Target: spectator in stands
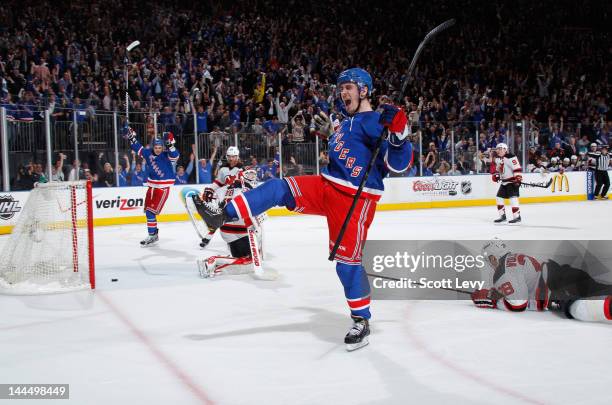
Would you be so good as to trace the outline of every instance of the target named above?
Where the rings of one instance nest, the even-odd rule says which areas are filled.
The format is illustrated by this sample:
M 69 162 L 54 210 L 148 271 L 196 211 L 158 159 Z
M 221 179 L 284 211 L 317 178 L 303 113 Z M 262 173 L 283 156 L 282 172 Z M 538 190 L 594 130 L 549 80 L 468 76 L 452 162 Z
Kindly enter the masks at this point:
M 64 162 L 66 157 L 63 153 L 59 153 L 59 159 L 57 159 L 51 169 L 51 174 L 47 173 L 47 177 L 52 181 L 65 181 L 64 172 Z

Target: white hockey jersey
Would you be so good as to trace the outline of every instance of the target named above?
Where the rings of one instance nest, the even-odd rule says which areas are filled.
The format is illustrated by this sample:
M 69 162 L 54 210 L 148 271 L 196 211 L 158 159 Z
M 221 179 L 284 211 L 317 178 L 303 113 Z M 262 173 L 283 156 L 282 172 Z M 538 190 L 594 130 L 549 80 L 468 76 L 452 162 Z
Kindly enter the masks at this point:
M 508 153 L 503 157 L 496 157 L 494 161 L 494 169 L 491 173 L 498 173 L 503 184 L 513 183 L 516 175 L 521 173 L 522 169 L 518 159 L 515 155 Z
M 546 310 L 550 293 L 546 283 L 547 277 L 547 267 L 534 258 L 527 255 L 509 253 L 501 258 L 498 266 L 493 275 L 492 287 L 498 294 L 497 307 L 504 310 L 513 311 L 535 310 L 540 311 Z
M 213 181 L 212 188 L 216 190 L 221 187 L 233 184 L 238 177 L 240 172 L 242 172 L 243 168 L 241 163 L 239 163 L 235 166 L 231 167 L 225 164 L 219 169 L 216 179 Z

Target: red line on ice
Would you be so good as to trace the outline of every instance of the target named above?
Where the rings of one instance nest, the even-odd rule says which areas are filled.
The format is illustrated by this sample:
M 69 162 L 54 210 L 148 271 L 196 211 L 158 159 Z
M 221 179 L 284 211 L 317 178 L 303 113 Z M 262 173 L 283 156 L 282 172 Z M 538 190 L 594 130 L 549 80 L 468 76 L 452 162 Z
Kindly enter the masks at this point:
M 515 391 L 486 379 L 462 367 L 458 364 L 440 355 L 426 345 L 424 341 L 419 338 L 412 327 L 409 319 L 407 323 L 408 335 L 417 348 L 422 352 L 426 354 L 435 361 L 447 368 L 492 390 L 511 397 L 515 399 L 523 401 L 527 403 L 539 405 L 544 405 L 544 402 L 531 398 L 519 392 Z M 410 310 L 407 310 L 408 318 L 410 318 Z
M 196 384 L 192 380 L 189 376 L 185 373 L 168 357 L 159 349 L 154 344 L 145 333 L 138 328 L 109 298 L 99 291 L 97 291 L 96 295 L 101 298 L 112 311 L 128 328 L 138 339 L 141 343 L 145 345 L 154 356 L 182 383 L 204 404 L 211 405 L 215 403 L 208 398 L 207 394 Z

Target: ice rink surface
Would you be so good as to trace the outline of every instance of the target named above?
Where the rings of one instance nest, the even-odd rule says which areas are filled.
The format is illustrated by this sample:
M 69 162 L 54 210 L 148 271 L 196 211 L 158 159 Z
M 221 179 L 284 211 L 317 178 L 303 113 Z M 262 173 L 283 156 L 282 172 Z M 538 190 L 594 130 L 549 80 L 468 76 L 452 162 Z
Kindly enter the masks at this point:
M 267 255 L 264 265 L 281 273 L 277 281 L 255 281 L 249 275 L 219 277 L 213 280 L 200 280 L 194 260 L 204 256 L 190 223 L 160 223 L 160 245 L 145 250 L 137 245 L 146 233 L 144 224 L 96 228 L 97 291 L 43 296 L 0 296 L 0 383 L 70 383 L 70 400 L 57 403 L 92 404 L 483 404 L 611 404 L 612 325 L 582 323 L 561 318 L 552 313 L 512 313 L 474 308 L 469 301 L 374 301 L 370 345 L 352 353 L 346 352 L 342 340 L 351 323 L 342 290 L 332 263 L 327 261 L 327 231 L 323 217 L 294 216 L 270 218 L 265 224 Z M 495 207 L 378 212 L 368 239 L 488 239 L 496 235 L 504 239 L 610 239 L 612 204 L 606 201 L 524 205 L 522 226 L 494 226 Z M 209 251 L 224 252 L 224 243 L 216 236 Z

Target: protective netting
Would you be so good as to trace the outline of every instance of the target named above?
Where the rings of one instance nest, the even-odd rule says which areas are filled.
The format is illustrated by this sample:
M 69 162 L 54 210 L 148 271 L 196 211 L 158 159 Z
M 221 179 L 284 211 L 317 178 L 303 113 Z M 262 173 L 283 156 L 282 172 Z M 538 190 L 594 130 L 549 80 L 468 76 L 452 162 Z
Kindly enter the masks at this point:
M 0 292 L 12 294 L 33 294 L 63 292 L 91 288 L 93 283 L 93 252 L 90 252 L 90 239 L 92 235 L 91 200 L 91 188 L 86 181 L 80 182 L 56 182 L 38 185 L 31 193 L 13 231 L 0 256 Z

